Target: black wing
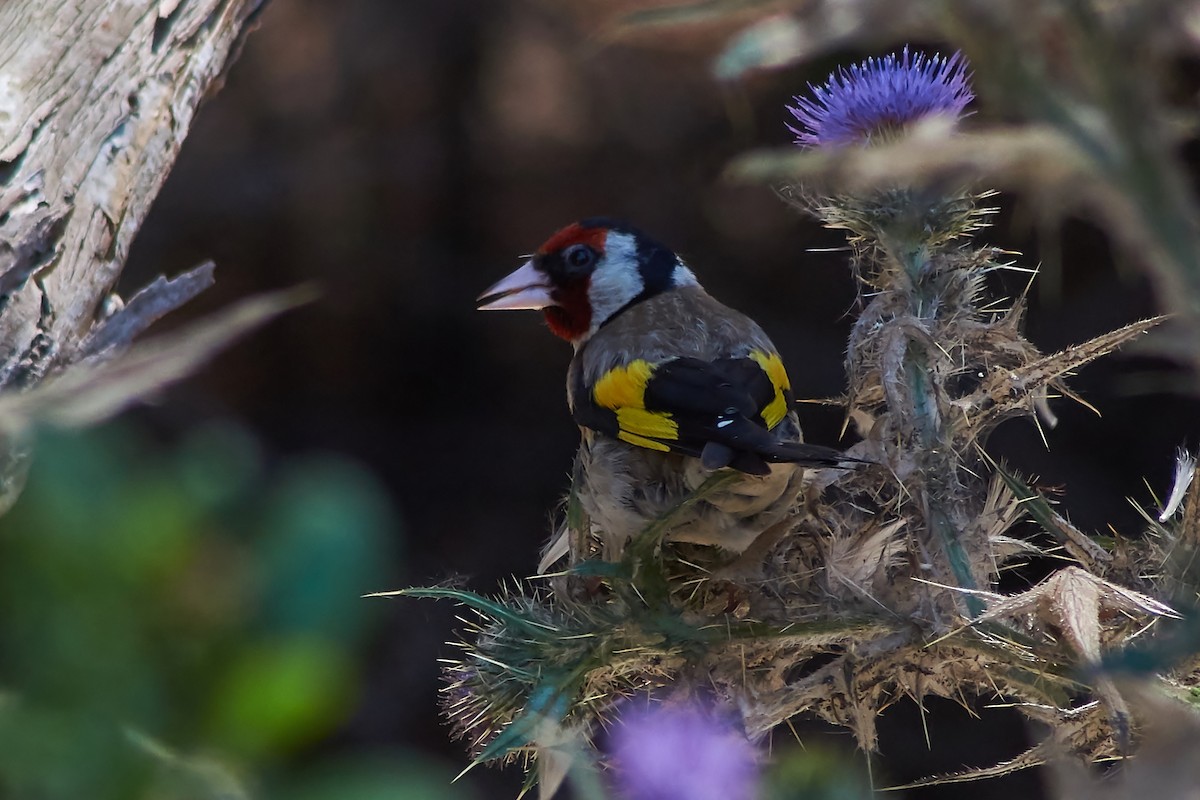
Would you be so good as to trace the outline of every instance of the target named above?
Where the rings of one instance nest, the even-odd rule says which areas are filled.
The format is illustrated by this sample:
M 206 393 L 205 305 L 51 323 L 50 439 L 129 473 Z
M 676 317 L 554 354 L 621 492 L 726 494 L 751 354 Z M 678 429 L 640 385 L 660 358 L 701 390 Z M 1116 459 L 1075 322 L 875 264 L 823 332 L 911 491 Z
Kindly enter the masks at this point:
M 835 466 L 848 460 L 834 449 L 780 440 L 772 431 L 785 421 L 793 401 L 786 373 L 777 355 L 755 351 L 748 357 L 709 361 L 693 358 L 677 358 L 655 364 L 640 360 L 611 370 L 589 387 L 576 386 L 574 416 L 579 425 L 639 446 L 700 457 L 710 470 L 727 466 L 753 474 L 769 473 L 767 462 L 792 462 L 816 466 Z

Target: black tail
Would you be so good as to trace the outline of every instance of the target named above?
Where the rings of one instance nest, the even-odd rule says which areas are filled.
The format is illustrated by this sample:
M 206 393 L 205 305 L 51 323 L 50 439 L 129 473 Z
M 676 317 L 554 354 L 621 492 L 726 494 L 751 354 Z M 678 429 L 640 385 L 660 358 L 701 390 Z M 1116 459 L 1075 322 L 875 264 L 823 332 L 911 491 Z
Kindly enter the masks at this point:
M 852 468 L 867 462 L 847 456 L 837 449 L 812 444 L 783 442 L 777 443 L 767 452 L 760 452 L 768 461 L 797 463 L 805 466 L 822 467 L 835 467 Z
M 794 463 L 804 466 L 834 468 L 854 468 L 866 462 L 847 456 L 838 450 L 818 445 L 792 442 L 775 442 L 766 431 L 760 428 L 761 435 L 744 436 L 734 445 L 714 441 L 706 442 L 700 456 L 705 467 L 712 470 L 728 467 L 750 474 L 765 475 L 770 473 L 769 462 L 780 463 Z

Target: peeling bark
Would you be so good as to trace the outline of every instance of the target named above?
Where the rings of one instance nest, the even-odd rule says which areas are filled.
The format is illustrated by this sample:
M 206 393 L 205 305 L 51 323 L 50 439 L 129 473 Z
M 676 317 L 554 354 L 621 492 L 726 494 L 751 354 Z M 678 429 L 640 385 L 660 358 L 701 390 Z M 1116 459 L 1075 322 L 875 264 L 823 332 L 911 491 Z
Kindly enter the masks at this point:
M 201 100 L 216 87 L 263 0 L 163 0 L 157 3 L 132 3 L 119 0 L 75 0 L 65 3 L 40 0 L 14 0 L 0 5 L 0 227 L 0 380 L 6 386 L 23 376 L 23 386 L 97 351 L 96 341 L 84 346 L 113 303 L 106 302 L 126 261 L 130 244 L 175 160 Z M 130 304 L 121 329 L 137 332 L 153 319 L 133 320 Z M 161 301 L 138 306 L 159 315 L 166 310 Z M 31 369 L 14 368 L 24 362 L 40 362 Z

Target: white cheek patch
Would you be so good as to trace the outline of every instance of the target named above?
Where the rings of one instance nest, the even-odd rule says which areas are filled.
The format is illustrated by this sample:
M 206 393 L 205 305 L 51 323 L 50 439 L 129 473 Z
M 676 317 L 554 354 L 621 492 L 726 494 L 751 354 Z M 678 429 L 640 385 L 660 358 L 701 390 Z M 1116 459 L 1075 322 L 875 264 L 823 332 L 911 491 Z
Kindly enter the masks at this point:
M 682 259 L 677 259 L 676 265 L 672 273 L 672 285 L 677 287 L 688 286 L 698 286 L 699 283 L 694 273 L 687 266 Z
M 592 308 L 592 319 L 591 332 L 593 333 L 616 312 L 626 306 L 644 290 L 644 283 L 640 271 L 635 237 L 630 234 L 611 230 L 606 237 L 604 257 L 591 276 L 589 295 Z

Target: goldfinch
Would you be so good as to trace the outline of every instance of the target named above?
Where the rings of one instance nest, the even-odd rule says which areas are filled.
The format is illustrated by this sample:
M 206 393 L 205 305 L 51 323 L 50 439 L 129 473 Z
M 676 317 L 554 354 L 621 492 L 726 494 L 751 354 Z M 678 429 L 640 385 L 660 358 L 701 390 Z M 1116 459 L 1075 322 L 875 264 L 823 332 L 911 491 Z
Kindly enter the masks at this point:
M 837 467 L 853 461 L 834 449 L 802 443 L 789 379 L 776 348 L 755 321 L 711 298 L 678 255 L 630 226 L 595 217 L 574 223 L 553 234 L 523 265 L 479 296 L 480 310 L 541 309 L 551 331 L 575 347 L 566 382 L 569 408 L 582 433 L 574 488 L 609 561 L 617 559 L 626 542 L 650 522 L 678 506 L 717 469 L 732 468 L 744 476 L 693 506 L 666 536 L 669 540 L 714 545 L 739 554 L 761 533 L 788 515 L 801 489 L 804 466 Z M 544 555 L 539 570 L 543 572 L 568 549 L 562 533 Z

